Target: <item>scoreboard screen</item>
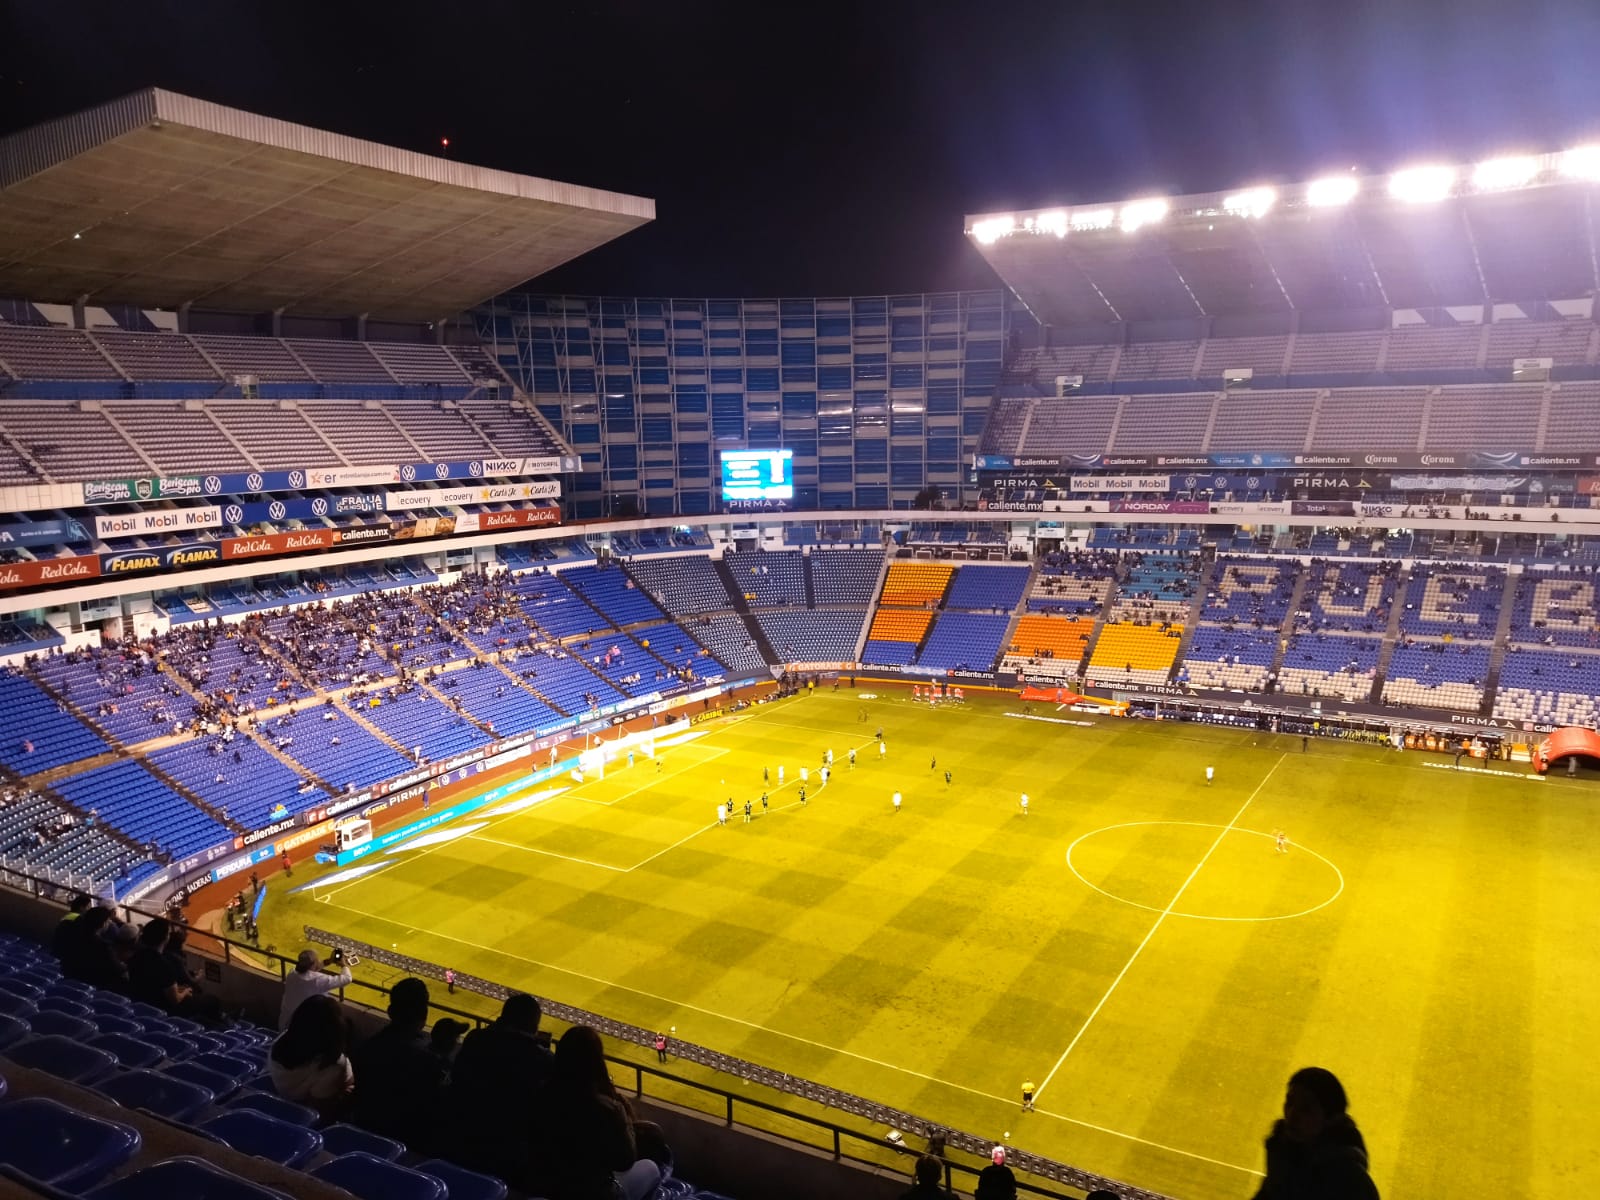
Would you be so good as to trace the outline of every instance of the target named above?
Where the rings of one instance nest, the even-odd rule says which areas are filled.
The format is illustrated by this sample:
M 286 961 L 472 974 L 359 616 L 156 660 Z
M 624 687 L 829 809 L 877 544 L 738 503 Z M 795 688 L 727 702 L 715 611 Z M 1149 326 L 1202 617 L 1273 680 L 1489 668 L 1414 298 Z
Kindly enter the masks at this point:
M 782 508 L 792 501 L 794 494 L 792 461 L 793 452 L 789 450 L 730 450 L 721 453 L 723 499 L 728 508 Z

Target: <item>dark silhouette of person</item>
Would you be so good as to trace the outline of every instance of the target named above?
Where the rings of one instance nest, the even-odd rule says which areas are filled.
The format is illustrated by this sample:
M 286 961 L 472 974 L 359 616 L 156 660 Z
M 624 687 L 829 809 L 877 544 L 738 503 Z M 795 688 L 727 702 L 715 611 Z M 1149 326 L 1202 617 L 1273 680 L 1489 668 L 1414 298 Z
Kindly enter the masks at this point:
M 914 1185 L 901 1194 L 900 1200 L 955 1200 L 954 1194 L 943 1186 L 944 1165 L 941 1159 L 931 1154 L 925 1154 L 918 1159 L 914 1169 Z
M 351 1120 L 362 1128 L 401 1141 L 414 1150 L 422 1147 L 437 1128 L 447 1070 L 445 1061 L 430 1051 L 431 1042 L 425 1032 L 430 1000 L 426 983 L 410 976 L 397 982 L 391 990 L 388 1007 L 389 1023 L 357 1047 L 350 1056 L 356 1080 Z
M 1342 1085 L 1332 1073 L 1320 1067 L 1305 1067 L 1289 1079 L 1281 1117 L 1266 1140 L 1266 1176 L 1254 1200 L 1378 1200 L 1379 1193 L 1368 1173 L 1368 1159 L 1363 1137 L 1347 1111 L 1348 1100 Z
M 455 1122 L 455 1151 L 468 1166 L 508 1178 L 524 1178 L 528 1169 L 528 1134 L 534 1123 L 537 1094 L 550 1073 L 553 1061 L 548 1035 L 539 1031 L 542 1010 L 536 998 L 520 992 L 507 997 L 498 1020 L 465 1036 L 451 1072 L 449 1103 Z

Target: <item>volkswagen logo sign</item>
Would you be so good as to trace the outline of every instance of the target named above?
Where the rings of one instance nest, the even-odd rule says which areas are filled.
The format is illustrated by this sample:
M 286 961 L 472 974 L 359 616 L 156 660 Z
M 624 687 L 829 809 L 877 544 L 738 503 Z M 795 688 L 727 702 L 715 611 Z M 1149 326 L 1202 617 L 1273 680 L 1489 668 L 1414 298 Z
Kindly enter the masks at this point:
M 1185 476 L 1184 483 L 1184 487 L 1188 489 L 1192 489 L 1196 487 L 1198 483 L 1198 478 L 1194 475 Z
M 401 479 L 408 482 L 414 481 L 416 473 L 414 467 L 409 464 L 401 466 L 400 473 Z
M 282 520 L 286 514 L 286 507 L 284 503 L 280 501 L 272 501 L 269 505 L 269 516 L 274 520 Z
M 261 491 L 263 487 L 264 481 L 262 475 L 258 473 L 250 473 L 246 478 L 246 489 L 252 493 Z
M 481 476 L 483 472 L 482 462 L 474 460 L 468 463 L 468 472 L 471 476 L 476 477 Z
M 288 476 L 288 482 L 291 489 L 299 489 L 304 487 L 304 473 L 299 470 L 292 470 Z
M 243 523 L 244 515 L 242 507 L 236 504 L 232 504 L 225 507 L 223 514 L 225 523 L 232 525 L 239 525 Z
M 207 475 L 203 481 L 203 487 L 206 494 L 211 495 L 215 495 L 221 492 L 223 484 L 220 478 L 214 475 Z
M 450 474 L 449 463 L 436 463 L 434 470 L 435 477 L 442 480 L 448 478 Z
M 328 506 L 325 498 L 320 497 L 312 499 L 311 510 L 314 516 L 324 516 L 327 514 Z
M 1251 490 L 1260 489 L 1262 481 L 1259 476 L 1249 476 L 1246 481 L 1247 488 Z

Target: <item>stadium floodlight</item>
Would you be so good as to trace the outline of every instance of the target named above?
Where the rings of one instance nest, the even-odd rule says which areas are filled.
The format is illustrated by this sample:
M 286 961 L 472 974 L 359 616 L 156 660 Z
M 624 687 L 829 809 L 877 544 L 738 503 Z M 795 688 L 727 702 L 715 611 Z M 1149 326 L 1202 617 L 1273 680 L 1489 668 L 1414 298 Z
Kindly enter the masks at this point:
M 1130 202 L 1122 206 L 1119 218 L 1119 225 L 1123 232 L 1131 234 L 1148 225 L 1156 223 L 1164 219 L 1170 209 L 1166 199 L 1153 198 Z
M 1474 166 L 1471 183 L 1475 189 L 1484 191 L 1510 189 L 1524 186 L 1533 180 L 1540 170 L 1539 160 L 1533 156 L 1509 156 L 1482 161 Z
M 1566 150 L 1560 157 L 1560 171 L 1563 176 L 1570 179 L 1588 181 L 1600 181 L 1600 144 L 1591 144 Z
M 1404 203 L 1430 203 L 1442 200 L 1448 197 L 1456 179 L 1456 168 L 1445 165 L 1425 165 L 1400 170 L 1390 175 L 1388 189 L 1391 197 Z
M 1313 207 L 1338 207 L 1349 203 L 1358 195 L 1360 188 L 1359 179 L 1353 175 L 1328 176 L 1312 181 L 1306 188 L 1306 203 Z
M 1259 218 L 1265 215 L 1275 203 L 1277 198 L 1276 189 L 1266 186 L 1247 189 L 1225 197 L 1223 201 L 1223 210 L 1231 215 L 1249 218 Z
M 1115 211 L 1110 208 L 1095 209 L 1074 211 L 1070 216 L 1071 230 L 1080 232 L 1109 229 L 1115 222 Z
M 1035 229 L 1040 233 L 1054 234 L 1058 238 L 1064 238 L 1068 231 L 1068 218 L 1064 210 L 1053 210 L 1038 215 L 1035 222 Z
M 1014 217 L 1008 215 L 987 218 L 974 222 L 970 235 L 982 245 L 991 245 L 1001 237 L 1006 236 L 1014 232 L 1016 228 L 1016 222 Z

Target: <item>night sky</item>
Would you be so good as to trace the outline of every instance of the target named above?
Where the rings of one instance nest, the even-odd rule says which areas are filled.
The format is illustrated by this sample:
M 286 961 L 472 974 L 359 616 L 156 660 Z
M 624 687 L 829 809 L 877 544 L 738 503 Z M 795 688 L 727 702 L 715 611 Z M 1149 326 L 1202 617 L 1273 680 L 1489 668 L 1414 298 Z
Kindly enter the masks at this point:
M 657 222 L 539 280 L 538 289 L 619 295 L 846 295 L 997 286 L 994 276 L 961 236 L 963 213 L 1292 180 L 1352 164 L 1379 171 L 1431 154 L 1458 160 L 1508 150 L 1549 150 L 1600 135 L 1600 0 L 1233 2 L 863 0 L 859 3 L 687 2 L 354 3 L 0 0 L 0 133 L 154 85 L 291 121 L 433 154 L 448 136 L 452 158 L 655 198 Z

